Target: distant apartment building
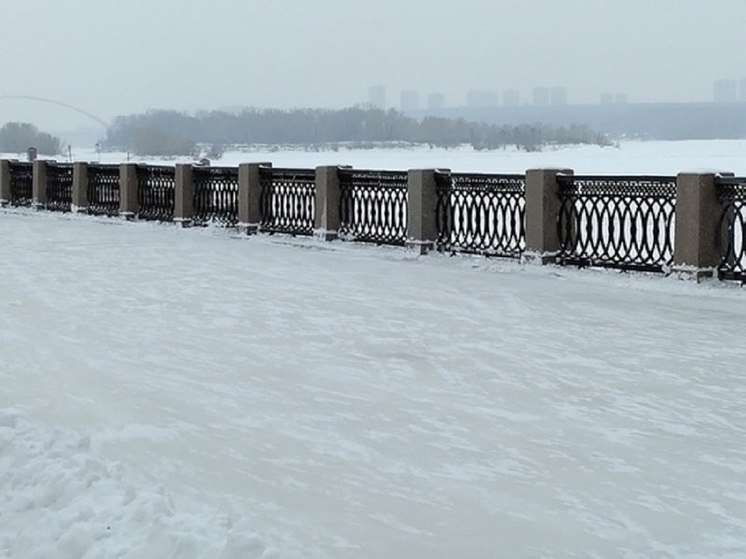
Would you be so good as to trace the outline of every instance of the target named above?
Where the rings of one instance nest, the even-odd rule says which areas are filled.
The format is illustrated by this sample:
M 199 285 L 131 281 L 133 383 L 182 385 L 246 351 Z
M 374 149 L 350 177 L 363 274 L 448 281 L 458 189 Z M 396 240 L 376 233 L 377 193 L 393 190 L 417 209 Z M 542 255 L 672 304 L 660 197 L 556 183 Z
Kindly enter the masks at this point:
M 512 107 L 520 105 L 520 94 L 517 90 L 513 89 L 508 89 L 503 92 L 503 104 L 506 106 L 510 106 Z
M 432 110 L 436 110 L 443 109 L 445 105 L 445 99 L 444 94 L 437 92 L 428 94 L 428 109 Z
M 370 105 L 377 108 L 384 109 L 387 107 L 386 91 L 386 87 L 379 85 L 369 87 L 368 94 L 368 100 Z
M 737 93 L 738 89 L 737 82 L 731 79 L 721 79 L 714 82 L 713 87 L 713 101 L 716 103 L 731 103 L 736 102 L 738 97 Z
M 740 80 L 739 85 L 739 102 L 746 102 L 746 78 Z
M 628 95 L 623 93 L 616 93 L 614 97 L 614 103 L 617 104 L 628 104 L 629 100 Z
M 418 91 L 414 90 L 405 90 L 401 92 L 400 99 L 400 105 L 402 111 L 414 111 L 420 109 L 420 95 Z
M 601 94 L 600 101 L 601 105 L 610 105 L 614 103 L 614 95 L 609 93 L 603 93 L 605 94 Z
M 533 88 L 532 95 L 533 101 L 533 105 L 538 106 L 546 106 L 550 105 L 551 96 L 550 89 L 542 86 Z

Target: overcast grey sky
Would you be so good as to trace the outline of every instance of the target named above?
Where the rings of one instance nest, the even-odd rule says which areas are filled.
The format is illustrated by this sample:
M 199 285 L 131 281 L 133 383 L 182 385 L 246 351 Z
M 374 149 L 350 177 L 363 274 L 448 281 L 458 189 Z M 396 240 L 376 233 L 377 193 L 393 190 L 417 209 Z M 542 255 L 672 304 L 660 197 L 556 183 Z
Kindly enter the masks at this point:
M 239 106 L 281 107 L 343 107 L 366 101 L 370 84 L 386 85 L 390 104 L 397 105 L 400 89 L 445 93 L 448 106 L 463 105 L 467 91 L 517 89 L 527 102 L 534 86 L 565 86 L 571 102 L 598 102 L 602 93 L 627 93 L 631 101 L 709 101 L 716 78 L 746 78 L 746 0 L 167 0 L 0 0 L 2 27 L 0 38 L 0 122 L 38 117 L 39 123 L 86 120 L 61 107 L 1 98 L 12 95 L 30 95 L 58 100 L 84 109 L 104 119 L 152 108 L 207 109 Z

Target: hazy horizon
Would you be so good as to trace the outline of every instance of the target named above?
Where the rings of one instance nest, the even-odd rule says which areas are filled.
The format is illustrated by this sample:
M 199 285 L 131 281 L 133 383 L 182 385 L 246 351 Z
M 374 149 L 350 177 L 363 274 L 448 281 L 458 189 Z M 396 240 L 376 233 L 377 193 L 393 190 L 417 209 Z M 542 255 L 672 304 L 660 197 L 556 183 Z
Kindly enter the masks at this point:
M 464 106 L 469 91 L 518 91 L 522 103 L 530 102 L 534 87 L 564 87 L 569 103 L 598 103 L 602 95 L 626 95 L 630 102 L 692 102 L 712 100 L 714 81 L 725 78 L 740 81 L 746 74 L 740 55 L 746 48 L 746 36 L 735 27 L 746 12 L 743 0 L 720 0 L 710 3 L 692 0 L 608 0 L 601 9 L 597 0 L 564 0 L 562 4 L 538 0 L 413 0 L 405 4 L 386 0 L 375 2 L 324 0 L 300 5 L 284 0 L 245 3 L 234 0 L 216 0 L 206 8 L 204 2 L 182 0 L 176 8 L 162 0 L 137 0 L 106 6 L 92 0 L 39 0 L 32 5 L 15 3 L 4 6 L 4 20 L 15 23 L 3 29 L 3 47 L 0 51 L 0 123 L 23 120 L 51 130 L 97 127 L 95 120 L 60 105 L 10 97 L 31 96 L 73 105 L 108 123 L 114 116 L 154 109 L 196 110 L 224 109 L 247 106 L 283 108 L 304 107 L 339 108 L 367 102 L 369 86 L 382 85 L 387 89 L 387 106 L 399 108 L 401 90 L 418 90 L 423 107 L 430 93 L 442 93 L 447 106 Z

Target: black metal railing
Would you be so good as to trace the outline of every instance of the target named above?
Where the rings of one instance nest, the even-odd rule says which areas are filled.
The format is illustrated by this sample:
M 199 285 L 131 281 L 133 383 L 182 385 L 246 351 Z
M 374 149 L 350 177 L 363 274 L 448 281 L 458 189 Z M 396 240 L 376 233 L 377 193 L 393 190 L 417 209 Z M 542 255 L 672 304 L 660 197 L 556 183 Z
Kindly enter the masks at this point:
M 10 187 L 10 205 L 18 207 L 29 206 L 33 203 L 33 168 L 32 163 L 27 162 L 9 161 Z
M 719 200 L 722 208 L 718 226 L 718 241 L 721 259 L 718 269 L 719 279 L 731 279 L 746 282 L 746 178 L 724 177 L 717 177 L 717 183 Z
M 46 208 L 49 210 L 66 212 L 71 210 L 73 190 L 73 164 L 60 164 L 51 162 L 46 165 L 46 183 L 45 187 L 46 195 Z
M 673 259 L 673 248 L 675 217 L 676 177 L 626 177 L 558 175 L 557 179 L 561 204 L 558 220 L 558 230 L 560 242 L 559 262 L 567 264 L 588 265 L 634 270 L 659 272 L 667 270 Z
M 438 249 L 456 252 L 477 253 L 496 256 L 519 257 L 525 249 L 525 177 L 520 175 L 454 174 L 439 171 L 436 175 L 437 198 L 436 221 L 438 234 L 437 243 Z
M 174 214 L 175 190 L 175 168 L 162 166 L 144 166 L 137 166 L 137 175 L 138 219 L 164 221 L 172 221 Z
M 238 221 L 238 169 L 223 167 L 194 167 L 193 172 L 193 223 L 197 225 L 206 225 L 210 223 L 216 223 L 228 226 L 234 226 Z
M 120 175 L 119 166 L 115 165 L 89 164 L 87 170 L 87 175 L 88 181 L 86 194 L 88 203 L 87 210 L 88 214 L 99 215 L 114 216 L 118 215 L 120 207 Z
M 261 167 L 260 172 L 261 191 L 260 196 L 261 218 L 260 229 L 266 232 L 299 235 L 309 235 L 313 233 L 315 217 L 315 169 L 296 169 Z
M 407 195 L 408 183 L 408 172 L 357 170 L 344 168 L 339 171 L 340 183 L 340 236 L 352 240 L 382 244 L 403 245 L 407 239 L 408 199 Z

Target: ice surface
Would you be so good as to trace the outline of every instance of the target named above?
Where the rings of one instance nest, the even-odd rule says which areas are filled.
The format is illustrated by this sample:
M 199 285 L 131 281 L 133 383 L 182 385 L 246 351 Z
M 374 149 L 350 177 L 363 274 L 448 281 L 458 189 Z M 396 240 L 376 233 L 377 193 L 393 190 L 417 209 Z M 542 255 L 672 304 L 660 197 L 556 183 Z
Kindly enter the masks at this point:
M 234 166 L 244 162 L 271 162 L 278 167 L 294 167 L 311 168 L 321 165 L 350 165 L 356 168 L 386 169 L 449 168 L 455 172 L 522 173 L 531 168 L 573 169 L 576 174 L 616 174 L 639 175 L 652 174 L 673 175 L 677 173 L 706 170 L 710 172 L 732 172 L 739 176 L 746 176 L 746 140 L 639 141 L 627 139 L 616 146 L 603 147 L 592 145 L 546 147 L 542 152 L 527 152 L 512 148 L 489 151 L 476 151 L 469 147 L 447 149 L 416 146 L 409 149 L 346 149 L 319 151 L 309 150 L 256 148 L 250 151 L 227 151 L 222 159 L 211 161 L 215 166 Z M 75 161 L 99 161 L 103 163 L 119 163 L 127 160 L 127 153 L 98 153 L 92 148 L 74 148 L 71 155 Z M 169 163 L 194 161 L 188 158 L 164 160 L 155 158 L 142 159 L 131 157 L 132 162 Z M 19 157 L 12 153 L 3 157 Z
M 239 237 L 220 230 L 183 230 L 170 226 L 3 209 L 0 213 L 0 484 L 0 552 L 12 557 L 142 557 L 146 547 L 165 557 L 228 557 L 564 557 L 746 557 L 746 386 L 745 382 L 746 291 L 734 284 L 695 285 L 670 278 L 549 267 L 543 268 L 469 257 L 417 256 L 402 250 L 281 237 Z

